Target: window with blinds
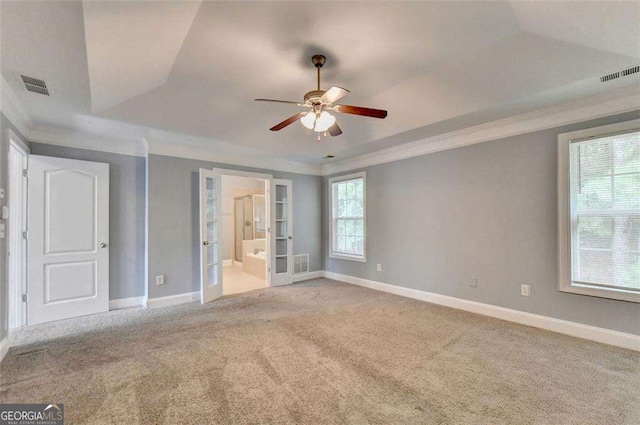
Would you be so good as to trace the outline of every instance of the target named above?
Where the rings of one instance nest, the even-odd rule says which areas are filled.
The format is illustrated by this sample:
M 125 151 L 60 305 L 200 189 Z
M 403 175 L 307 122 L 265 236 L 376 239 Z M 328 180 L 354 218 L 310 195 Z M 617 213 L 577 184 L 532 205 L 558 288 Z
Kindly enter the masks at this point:
M 358 261 L 365 261 L 365 177 L 364 172 L 352 175 L 339 177 L 330 179 L 332 220 L 331 227 L 332 239 L 330 257 Z
M 569 147 L 569 248 L 571 285 L 585 286 L 595 288 L 640 293 L 640 130 L 620 134 L 571 140 Z

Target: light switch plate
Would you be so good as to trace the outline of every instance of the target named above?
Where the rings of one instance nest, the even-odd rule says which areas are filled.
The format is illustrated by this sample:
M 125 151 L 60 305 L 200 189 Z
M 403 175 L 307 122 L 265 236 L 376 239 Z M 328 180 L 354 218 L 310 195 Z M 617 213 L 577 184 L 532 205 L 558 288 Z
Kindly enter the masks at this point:
M 156 285 L 164 285 L 165 283 L 165 276 L 163 275 L 159 275 L 157 276 L 156 277 Z

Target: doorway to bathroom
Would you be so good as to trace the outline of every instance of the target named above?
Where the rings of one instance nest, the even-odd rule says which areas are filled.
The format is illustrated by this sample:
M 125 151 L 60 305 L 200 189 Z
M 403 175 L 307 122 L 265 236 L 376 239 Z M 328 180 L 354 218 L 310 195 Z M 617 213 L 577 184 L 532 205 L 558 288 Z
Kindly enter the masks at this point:
M 223 241 L 222 245 L 223 265 L 223 295 L 229 295 L 267 287 L 267 261 L 269 249 L 266 236 L 267 228 L 266 194 L 268 180 L 261 178 L 227 175 L 222 175 L 222 229 Z
M 201 169 L 199 173 L 200 258 L 201 271 L 200 280 L 201 303 L 211 302 L 224 295 L 233 294 L 266 287 L 291 284 L 293 280 L 293 181 L 286 179 L 275 179 L 272 175 L 228 169 Z M 243 198 L 241 210 L 238 199 Z M 239 206 L 236 215 L 236 202 Z

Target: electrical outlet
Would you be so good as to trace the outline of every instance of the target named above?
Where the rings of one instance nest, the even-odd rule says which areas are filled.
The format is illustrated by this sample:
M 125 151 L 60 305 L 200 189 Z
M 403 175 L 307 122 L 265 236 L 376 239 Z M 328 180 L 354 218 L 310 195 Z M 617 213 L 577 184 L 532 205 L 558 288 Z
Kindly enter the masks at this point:
M 377 271 L 380 272 L 382 271 L 382 266 L 381 264 L 377 264 Z
M 165 283 L 165 276 L 163 275 L 159 275 L 157 276 L 156 277 L 156 285 L 164 285 Z
M 470 287 L 472 287 L 477 288 L 478 286 L 478 279 L 477 277 L 473 277 L 471 281 Z
M 521 284 L 521 295 L 527 297 L 531 296 L 530 295 L 530 285 Z

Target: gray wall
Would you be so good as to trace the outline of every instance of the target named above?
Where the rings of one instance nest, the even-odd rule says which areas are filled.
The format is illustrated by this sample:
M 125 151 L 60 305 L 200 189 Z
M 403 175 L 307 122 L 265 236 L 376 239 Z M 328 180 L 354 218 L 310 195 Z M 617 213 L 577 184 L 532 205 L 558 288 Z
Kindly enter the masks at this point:
M 149 233 L 148 237 L 149 255 L 149 298 L 155 298 L 200 290 L 199 219 L 198 203 L 199 168 L 210 169 L 216 167 L 272 174 L 276 178 L 289 179 L 293 181 L 293 198 L 294 254 L 310 253 L 310 270 L 320 270 L 322 262 L 321 244 L 322 180 L 321 176 L 315 176 L 249 168 L 218 163 L 156 155 L 148 155 L 148 200 L 149 204 L 148 219 Z M 155 275 L 165 275 L 165 285 L 159 286 L 155 285 Z
M 410 288 L 432 292 L 640 335 L 640 311 L 639 304 L 559 292 L 557 277 L 557 134 L 637 118 L 640 114 L 635 112 L 494 141 L 366 168 L 367 176 L 367 263 L 360 263 L 328 258 L 329 203 L 324 201 L 323 246 L 325 270 Z M 520 296 L 522 283 L 531 285 L 531 297 Z M 323 183 L 324 200 L 328 199 L 328 176 Z M 476 289 L 469 286 L 474 275 L 480 280 Z M 382 272 L 376 272 L 376 263 L 382 263 Z
M 0 188 L 5 189 L 5 198 L 0 201 L 0 206 L 7 205 L 9 200 L 8 185 L 8 165 L 9 139 L 9 128 L 26 143 L 28 142 L 23 136 L 4 114 L 0 112 Z M 7 277 L 7 237 L 0 239 L 0 341 L 8 334 L 8 284 Z M 8 225 L 7 221 L 1 220 L 6 226 L 6 232 L 8 232 Z
M 107 163 L 110 165 L 109 213 L 110 279 L 110 299 L 116 299 L 143 296 L 145 291 L 144 283 L 145 249 L 144 243 L 145 197 L 145 158 L 133 156 L 117 154 L 38 143 L 30 143 L 32 154 Z

